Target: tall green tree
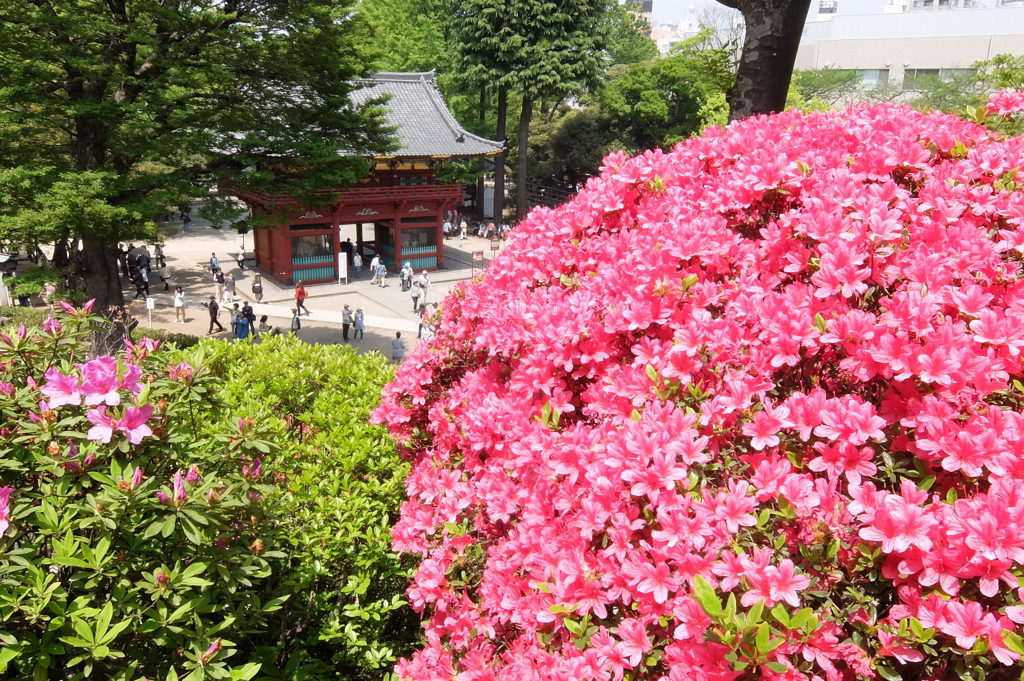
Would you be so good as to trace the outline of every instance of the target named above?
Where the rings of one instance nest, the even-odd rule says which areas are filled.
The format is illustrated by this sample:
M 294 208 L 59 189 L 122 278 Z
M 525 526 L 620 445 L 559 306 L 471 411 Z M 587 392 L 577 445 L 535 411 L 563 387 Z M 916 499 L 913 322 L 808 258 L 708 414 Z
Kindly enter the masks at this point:
M 618 2 L 613 2 L 609 6 L 606 18 L 609 28 L 609 37 L 607 50 L 612 64 L 629 64 L 645 62 L 655 58 L 659 55 L 658 45 L 650 37 L 650 26 L 644 18 L 640 16 L 633 6 Z
M 608 0 L 565 0 L 555 3 L 538 0 L 466 0 L 454 6 L 452 18 L 453 47 L 456 68 L 469 83 L 494 88 L 497 111 L 496 139 L 505 139 L 509 96 L 516 93 L 520 97 L 519 150 L 526 151 L 534 104 L 544 99 L 558 101 L 577 94 L 596 83 L 606 63 L 606 47 L 608 43 L 608 25 L 605 19 L 608 9 Z M 521 218 L 527 210 L 525 193 L 527 153 L 519 153 L 517 180 L 519 186 L 517 212 Z M 500 209 L 504 200 L 504 154 L 496 159 L 495 186 L 495 204 Z
M 37 229 L 46 226 L 45 240 L 63 238 L 76 246 L 79 272 L 99 310 L 123 302 L 114 249 L 118 241 L 154 234 L 153 218 L 224 179 L 274 193 L 282 190 L 285 175 L 289 191 L 301 194 L 351 183 L 366 170 L 365 154 L 389 148 L 391 137 L 378 107 L 355 109 L 348 104 L 352 78 L 364 74 L 365 30 L 351 0 L 62 0 L 6 0 L 0 23 L 0 154 L 0 238 L 17 241 L 35 240 Z M 108 204 L 111 211 L 91 210 L 87 219 L 67 219 L 74 212 L 66 186 L 87 186 L 90 199 Z M 221 217 L 227 203 L 209 199 L 212 215 Z
M 369 27 L 371 47 L 376 52 L 373 64 L 375 70 L 401 72 L 444 71 L 447 66 L 447 23 L 445 19 L 448 11 L 446 0 L 360 0 L 358 10 Z
M 608 70 L 603 87 L 581 99 L 582 107 L 565 107 L 537 130 L 540 134 L 531 136 L 531 176 L 542 183 L 575 192 L 588 177 L 597 173 L 604 156 L 611 151 L 620 150 L 632 154 L 654 147 L 666 149 L 712 124 L 726 124 L 728 116 L 726 93 L 732 88 L 731 49 L 725 46 L 715 47 L 713 31 L 705 28 L 697 35 L 679 44 L 669 56 L 641 64 L 617 65 Z
M 736 85 L 729 99 L 732 120 L 781 111 L 785 105 L 800 39 L 811 0 L 717 0 L 718 4 L 741 11 L 745 24 L 744 42 L 736 74 Z

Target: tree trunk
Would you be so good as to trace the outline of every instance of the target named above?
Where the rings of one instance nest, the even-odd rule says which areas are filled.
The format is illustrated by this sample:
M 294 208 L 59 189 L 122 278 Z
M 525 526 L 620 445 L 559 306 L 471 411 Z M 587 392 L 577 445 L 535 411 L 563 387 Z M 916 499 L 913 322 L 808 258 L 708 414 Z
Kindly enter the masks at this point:
M 494 200 L 493 213 L 496 221 L 503 221 L 505 198 L 505 175 L 507 123 L 507 90 L 505 86 L 499 86 L 498 92 L 497 119 L 495 139 L 505 145 L 502 151 L 494 157 L 495 166 L 494 179 Z
M 115 249 L 116 244 L 92 232 L 83 232 L 81 236 L 82 257 L 80 263 L 76 263 L 76 271 L 83 279 L 88 297 L 96 301 L 93 307 L 94 314 L 108 316 L 109 308 L 124 308 L 124 301 Z M 76 141 L 77 153 L 76 164 L 79 170 L 97 170 L 101 168 L 107 154 L 109 131 L 101 121 L 85 116 L 76 119 Z M 87 91 L 82 97 L 89 99 Z
M 736 120 L 755 115 L 778 112 L 784 109 L 799 44 L 811 0 L 717 0 L 722 4 L 741 11 L 746 25 L 744 44 L 736 76 L 736 84 L 729 98 L 730 120 Z
M 82 246 L 82 262 L 78 270 L 85 283 L 86 293 L 90 299 L 95 299 L 94 312 L 106 316 L 106 310 L 111 307 L 120 307 L 124 305 L 124 301 L 116 254 L 110 244 L 93 234 L 85 233 L 81 236 Z
M 485 221 L 485 192 L 486 188 L 484 174 L 478 178 L 476 185 L 476 197 L 475 206 L 476 218 L 479 223 Z M 479 119 L 482 124 L 486 120 L 487 92 L 485 85 L 481 85 L 480 91 L 479 112 Z
M 523 98 L 519 129 L 517 186 L 517 212 L 516 217 L 517 221 L 521 221 L 525 218 L 529 208 L 526 189 L 527 181 L 527 163 L 529 130 L 532 113 L 532 101 L 530 97 L 524 96 Z

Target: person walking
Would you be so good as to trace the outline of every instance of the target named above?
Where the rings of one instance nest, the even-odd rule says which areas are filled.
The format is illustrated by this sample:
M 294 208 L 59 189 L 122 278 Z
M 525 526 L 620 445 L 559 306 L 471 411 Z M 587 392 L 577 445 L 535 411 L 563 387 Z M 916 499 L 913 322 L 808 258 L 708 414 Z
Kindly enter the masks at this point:
M 354 316 L 354 320 L 353 324 L 354 328 L 354 333 L 353 340 L 364 340 L 365 320 L 363 311 L 361 308 L 357 308 Z
M 310 314 L 309 310 L 305 306 L 304 302 L 308 295 L 304 287 L 301 283 L 296 283 L 294 296 L 296 303 L 296 311 L 300 310 L 304 311 L 307 316 Z
M 219 267 L 213 271 L 213 277 L 216 287 L 216 295 L 219 302 L 226 302 L 224 298 L 224 292 L 226 283 L 226 279 L 222 270 Z
M 211 296 L 208 304 L 207 305 L 210 316 L 210 325 L 208 335 L 212 335 L 214 332 L 214 326 L 216 325 L 220 333 L 225 331 L 225 329 L 219 321 L 218 314 L 219 316 L 219 305 L 215 297 Z
M 158 267 L 162 267 L 166 266 L 165 255 L 161 245 L 158 243 L 154 245 L 154 256 L 156 260 Z
M 378 265 L 380 264 L 380 259 L 379 255 L 375 255 L 370 264 L 370 270 L 372 277 L 370 284 L 374 285 L 378 283 L 378 277 L 377 273 L 378 269 Z
M 220 267 L 219 258 L 213 252 L 209 261 L 211 272 L 216 272 Z
M 119 243 L 117 255 L 120 266 L 124 277 L 130 279 L 130 270 L 127 253 L 128 253 L 123 244 Z
M 410 294 L 412 299 L 413 307 L 413 312 L 417 312 L 419 309 L 419 303 L 422 291 L 418 281 L 415 284 L 411 286 L 411 290 Z
M 159 276 L 161 280 L 164 284 L 164 291 L 169 291 L 169 282 L 171 277 L 170 272 L 168 267 L 165 264 L 159 268 Z
M 466 220 L 462 217 L 460 224 L 460 239 L 465 240 L 467 235 L 468 227 Z
M 293 308 L 292 310 L 293 316 L 290 327 L 292 333 L 297 335 L 298 332 L 301 328 L 301 322 L 298 310 L 298 308 Z
M 175 313 L 175 323 L 185 324 L 185 314 L 184 295 L 182 287 L 178 286 L 174 291 L 173 302 Z
M 419 278 L 418 283 L 421 290 L 421 299 L 420 304 L 425 307 L 428 301 L 428 294 L 430 283 L 427 271 L 423 270 Z
M 244 301 L 241 310 L 242 316 L 246 318 L 249 322 L 249 327 L 251 332 L 254 332 L 256 327 L 256 316 L 253 308 L 248 301 Z
M 401 340 L 401 331 L 396 331 L 396 335 L 394 339 L 392 339 L 392 359 L 397 363 L 401 363 L 405 356 L 405 350 L 404 341 Z
M 343 341 L 347 343 L 349 340 L 349 330 L 354 320 L 352 312 L 348 303 L 343 305 L 342 317 L 343 335 Z
M 252 284 L 252 292 L 256 299 L 256 303 L 260 303 L 262 301 L 263 293 L 263 284 L 261 275 L 256 272 Z
M 361 274 L 363 263 L 363 261 L 361 256 L 358 252 L 354 253 L 352 258 L 357 277 L 361 279 Z
M 402 293 L 408 291 L 412 284 L 414 273 L 410 262 L 406 261 L 400 272 L 401 289 Z
M 239 304 L 236 302 L 230 312 L 229 322 L 230 322 L 232 337 L 236 335 L 238 322 L 242 315 Z
M 249 337 L 251 328 L 250 320 L 243 315 L 240 315 L 236 323 L 234 337 L 238 340 L 244 340 Z
M 244 262 L 245 258 L 244 247 L 240 246 L 236 255 L 236 261 L 240 270 L 244 270 Z
M 387 275 L 387 267 L 383 262 L 379 262 L 376 268 L 376 273 L 375 277 L 378 283 L 381 288 L 385 287 L 385 282 Z
M 184 233 L 190 233 L 191 215 L 187 212 L 183 212 L 182 215 L 183 226 L 182 231 Z
M 133 282 L 136 287 L 136 293 L 133 299 L 146 299 L 149 295 L 148 276 L 143 268 L 135 267 L 132 271 L 131 281 Z
M 233 273 L 227 272 L 225 279 L 225 293 L 228 297 L 228 301 L 230 302 L 234 301 L 236 292 L 236 282 Z

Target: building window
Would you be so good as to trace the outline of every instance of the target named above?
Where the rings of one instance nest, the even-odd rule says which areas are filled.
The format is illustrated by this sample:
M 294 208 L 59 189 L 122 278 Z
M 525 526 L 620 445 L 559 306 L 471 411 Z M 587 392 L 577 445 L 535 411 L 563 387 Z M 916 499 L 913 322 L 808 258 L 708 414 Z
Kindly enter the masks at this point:
M 903 89 L 909 91 L 917 91 L 928 89 L 931 83 L 938 81 L 946 83 L 974 78 L 976 69 L 966 68 L 944 68 L 942 69 L 907 69 L 904 74 Z
M 327 263 L 334 263 L 334 237 L 330 234 L 314 235 L 292 237 L 292 266 L 300 266 Z
M 858 69 L 854 71 L 861 77 L 860 89 L 865 90 L 880 90 L 885 89 L 888 85 L 889 73 L 889 69 Z
M 407 228 L 402 230 L 402 249 L 403 255 L 408 254 L 434 253 L 437 249 L 437 227 L 430 227 L 428 228 Z

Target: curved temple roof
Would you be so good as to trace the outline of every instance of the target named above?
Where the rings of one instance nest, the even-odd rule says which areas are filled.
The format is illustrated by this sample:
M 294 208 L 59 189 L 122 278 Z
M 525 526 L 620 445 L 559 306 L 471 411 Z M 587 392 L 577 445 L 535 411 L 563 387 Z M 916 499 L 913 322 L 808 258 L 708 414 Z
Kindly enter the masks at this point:
M 386 96 L 387 119 L 395 128 L 401 146 L 398 150 L 380 158 L 407 157 L 427 157 L 431 158 L 489 156 L 499 153 L 503 148 L 503 143 L 478 137 L 463 129 L 449 111 L 438 90 L 434 72 L 408 73 L 383 72 L 374 74 L 372 78 L 355 81 L 362 86 L 351 94 L 352 103 L 362 104 L 371 99 Z

